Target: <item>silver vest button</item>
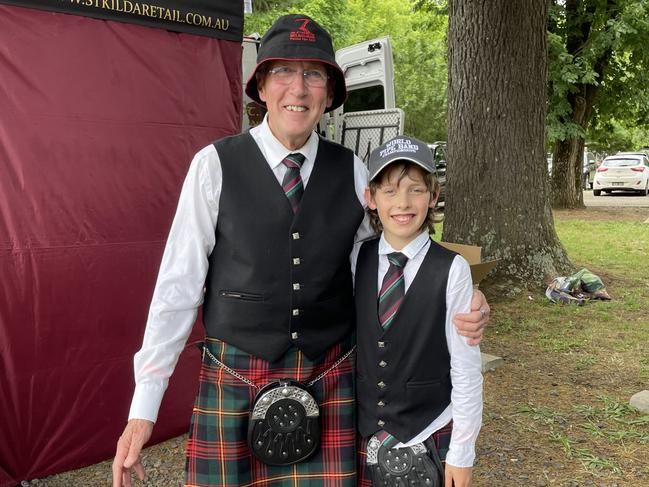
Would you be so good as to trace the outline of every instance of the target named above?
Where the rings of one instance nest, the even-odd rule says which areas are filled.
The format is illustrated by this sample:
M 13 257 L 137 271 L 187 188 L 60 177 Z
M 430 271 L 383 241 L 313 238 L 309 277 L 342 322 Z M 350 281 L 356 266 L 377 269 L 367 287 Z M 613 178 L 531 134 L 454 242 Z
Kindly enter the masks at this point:
M 292 315 L 295 316 L 299 316 L 300 312 L 300 310 L 298 309 L 293 309 L 292 311 Z
M 292 332 L 291 334 L 291 338 L 294 340 L 298 339 L 299 335 L 298 332 Z
M 378 365 L 382 368 L 386 367 L 388 363 L 383 360 L 381 360 Z
M 385 348 L 385 342 L 383 341 L 378 341 L 377 346 L 378 344 L 378 348 Z
M 381 400 L 376 404 L 380 407 L 384 407 L 386 405 L 384 401 Z
M 293 240 L 297 240 L 301 237 L 300 236 L 299 232 L 296 232 L 292 234 L 292 236 Z
M 300 290 L 300 284 L 298 283 L 293 283 L 293 290 L 298 291 Z
M 381 381 L 376 385 L 381 389 L 383 389 L 388 385 L 382 381 Z
M 296 265 L 300 265 L 301 261 L 300 258 L 293 258 L 293 264 Z
M 378 420 L 377 423 L 377 424 L 379 427 L 383 427 L 385 424 L 386 423 L 382 420 Z

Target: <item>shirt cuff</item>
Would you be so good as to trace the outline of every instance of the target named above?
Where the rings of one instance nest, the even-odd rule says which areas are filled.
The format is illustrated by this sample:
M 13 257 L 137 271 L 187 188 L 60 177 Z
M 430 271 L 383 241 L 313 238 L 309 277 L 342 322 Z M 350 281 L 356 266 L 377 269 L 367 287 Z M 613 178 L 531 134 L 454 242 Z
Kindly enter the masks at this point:
M 160 406 L 164 392 L 164 388 L 151 384 L 136 385 L 129 413 L 128 419 L 143 419 L 156 422 Z
M 452 445 L 451 443 L 446 458 L 446 463 L 456 467 L 473 467 L 475 459 L 475 449 L 474 445 Z

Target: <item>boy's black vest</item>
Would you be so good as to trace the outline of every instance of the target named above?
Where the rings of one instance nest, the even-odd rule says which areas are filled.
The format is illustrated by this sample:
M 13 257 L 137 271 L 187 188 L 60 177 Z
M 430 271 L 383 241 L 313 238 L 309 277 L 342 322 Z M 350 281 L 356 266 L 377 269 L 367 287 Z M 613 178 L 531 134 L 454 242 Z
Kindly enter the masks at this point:
M 297 212 L 295 216 L 282 188 L 252 137 L 248 133 L 220 140 L 214 144 L 218 152 L 223 172 L 215 246 L 210 256 L 203 312 L 203 319 L 207 335 L 220 339 L 248 353 L 273 362 L 294 344 L 312 360 L 353 332 L 354 323 L 352 278 L 349 258 L 356 232 L 363 217 L 363 209 L 355 192 L 353 152 L 338 145 L 320 138 L 315 164 Z
M 380 430 L 385 430 L 402 442 L 408 441 L 427 427 L 450 403 L 451 384 L 450 377 L 450 357 L 447 346 L 445 329 L 446 309 L 446 291 L 449 270 L 455 255 L 433 241 L 390 327 L 385 332 L 379 323 L 377 310 L 378 238 L 362 245 L 357 262 L 356 279 L 357 362 L 357 393 L 359 432 L 366 437 Z

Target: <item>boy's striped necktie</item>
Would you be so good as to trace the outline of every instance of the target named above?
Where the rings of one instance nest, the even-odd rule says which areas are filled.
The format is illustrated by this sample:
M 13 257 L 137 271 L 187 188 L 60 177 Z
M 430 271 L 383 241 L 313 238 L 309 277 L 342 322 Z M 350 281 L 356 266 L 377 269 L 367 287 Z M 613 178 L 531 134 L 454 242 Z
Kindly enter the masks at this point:
M 378 313 L 379 321 L 384 330 L 387 330 L 391 324 L 402 302 L 405 292 L 405 287 L 403 273 L 403 269 L 409 257 L 399 252 L 394 252 L 387 255 L 388 260 L 390 263 L 388 270 L 383 279 L 378 301 Z
M 291 153 L 281 162 L 288 168 L 282 182 L 283 189 L 290 203 L 294 213 L 296 213 L 304 191 L 303 182 L 300 173 L 300 169 L 305 159 L 305 156 L 299 153 Z

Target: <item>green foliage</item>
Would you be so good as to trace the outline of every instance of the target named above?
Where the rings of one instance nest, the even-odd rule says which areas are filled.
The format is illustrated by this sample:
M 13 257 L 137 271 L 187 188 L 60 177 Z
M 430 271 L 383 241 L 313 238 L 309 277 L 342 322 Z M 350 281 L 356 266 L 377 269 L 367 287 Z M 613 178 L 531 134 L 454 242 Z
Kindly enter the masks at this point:
M 570 120 L 572 113 L 572 107 L 567 96 L 575 91 L 575 86 L 585 77 L 593 78 L 592 70 L 588 70 L 580 60 L 575 60 L 573 56 L 567 52 L 564 39 L 561 35 L 552 32 L 548 32 L 548 102 L 548 108 L 546 122 L 546 137 L 551 144 L 556 140 L 563 140 L 576 137 L 582 137 L 586 134 L 581 127 Z
M 645 0 L 583 0 L 575 2 L 576 8 L 572 16 L 566 11 L 568 2 L 556 0 L 551 3 L 548 30 L 548 103 L 546 133 L 547 143 L 583 136 L 594 150 L 610 152 L 649 146 L 649 48 L 649 3 Z M 279 15 L 292 12 L 307 13 L 330 31 L 336 48 L 386 35 L 390 36 L 394 51 L 397 104 L 406 111 L 406 133 L 429 141 L 446 139 L 447 81 L 446 37 L 448 1 L 440 0 L 254 0 L 254 13 L 246 16 L 245 33 L 259 32 L 263 34 Z M 571 120 L 572 106 L 570 99 L 586 85 L 597 87 L 590 124 L 585 128 Z M 577 40 L 577 46 L 567 46 L 568 37 Z M 606 68 L 598 75 L 598 64 L 605 62 Z M 590 29 L 581 32 L 586 24 Z
M 548 71 L 549 82 L 547 126 L 547 138 L 549 143 L 576 137 L 586 137 L 591 147 L 610 152 L 648 144 L 647 133 L 649 129 L 649 51 L 646 47 L 649 42 L 649 4 L 644 0 L 621 0 L 614 2 L 603 0 L 583 0 L 575 2 L 555 1 L 551 4 L 548 37 L 549 66 Z M 592 120 L 584 126 L 574 123 L 571 117 L 574 104 L 569 97 L 582 92 L 588 85 L 598 90 L 592 105 Z M 574 5 L 574 10 L 567 10 Z
M 257 11 L 246 17 L 245 33 L 257 32 L 263 34 L 278 16 L 291 12 L 299 12 L 312 16 L 331 33 L 336 49 L 378 37 L 389 36 L 393 47 L 397 105 L 406 112 L 406 133 L 428 141 L 442 140 L 446 139 L 446 94 L 447 80 L 446 41 L 447 19 L 445 12 L 445 2 L 427 1 L 428 6 L 415 9 L 417 2 L 401 0 L 296 0 L 291 2 L 276 2 L 278 6 L 262 11 Z
M 621 151 L 637 150 L 643 147 L 649 146 L 649 123 L 638 121 L 634 123 L 634 119 L 621 120 L 611 117 L 607 118 L 603 117 L 598 117 L 595 124 L 589 131 L 589 140 L 593 140 L 589 144 L 589 148 L 601 152 L 605 152 L 611 154 Z
M 441 14 L 448 14 L 448 0 L 414 0 L 413 5 L 414 10 L 419 10 Z
M 347 9 L 347 1 L 343 0 L 284 0 L 286 1 L 265 2 L 264 8 L 256 8 L 257 3 L 253 1 L 253 13 L 246 16 L 244 32 L 248 34 L 256 32 L 262 35 L 279 16 L 291 13 L 300 13 L 308 15 L 318 21 L 331 34 L 336 48 L 341 47 L 338 42 L 344 38 L 349 27 L 350 18 L 346 15 Z
M 287 8 L 292 4 L 294 0 L 253 0 L 253 11 L 256 13 L 265 13 L 283 8 Z
M 446 92 L 447 78 L 446 41 L 447 17 L 432 11 L 414 11 L 410 2 L 398 0 L 349 0 L 349 13 L 354 18 L 363 18 L 364 22 L 358 23 L 353 33 L 348 39 L 349 44 L 386 35 L 390 37 L 393 49 L 395 72 L 395 85 L 397 105 L 406 112 L 406 133 L 427 141 L 444 140 L 446 137 Z

